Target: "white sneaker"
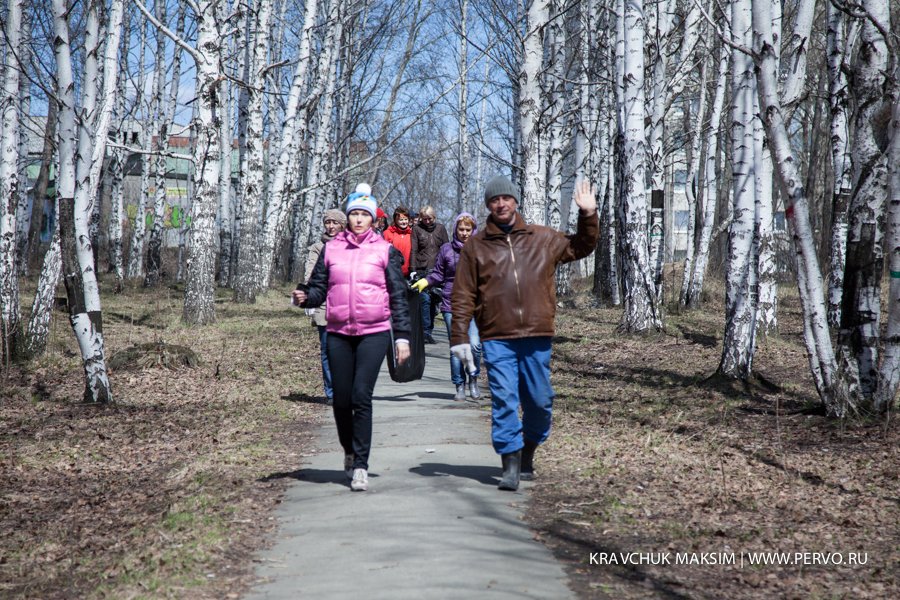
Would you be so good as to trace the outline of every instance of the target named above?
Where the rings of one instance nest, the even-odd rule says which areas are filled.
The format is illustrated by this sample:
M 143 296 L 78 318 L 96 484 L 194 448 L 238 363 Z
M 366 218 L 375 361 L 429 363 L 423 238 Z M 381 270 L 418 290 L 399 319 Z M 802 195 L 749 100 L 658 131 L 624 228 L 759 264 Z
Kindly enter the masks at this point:
M 367 491 L 368 487 L 368 480 L 367 471 L 361 468 L 353 469 L 353 477 L 350 486 L 352 491 Z
M 354 456 L 351 452 L 351 454 L 345 454 L 344 461 L 344 469 L 346 476 L 348 480 L 352 480 L 353 476 L 353 464 Z

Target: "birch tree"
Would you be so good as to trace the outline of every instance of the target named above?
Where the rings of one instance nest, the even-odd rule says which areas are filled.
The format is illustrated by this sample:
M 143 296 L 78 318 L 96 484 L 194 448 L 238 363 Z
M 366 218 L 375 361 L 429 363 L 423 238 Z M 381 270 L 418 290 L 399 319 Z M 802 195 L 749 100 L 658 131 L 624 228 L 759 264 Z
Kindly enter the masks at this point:
M 840 364 L 850 378 L 852 391 L 867 399 L 871 398 L 876 389 L 881 312 L 881 281 L 884 264 L 883 244 L 885 204 L 888 190 L 886 157 L 878 142 L 880 133 L 877 116 L 883 108 L 885 76 L 888 65 L 888 46 L 877 24 L 890 24 L 889 5 L 878 0 L 864 0 L 862 5 L 868 17 L 863 20 L 859 44 L 849 82 L 854 106 L 853 135 L 851 145 L 853 188 L 849 204 L 847 250 L 838 344 Z
M 215 217 L 220 195 L 221 135 L 218 125 L 222 108 L 219 88 L 223 75 L 220 70 L 222 36 L 217 18 L 217 0 L 197 0 L 191 4 L 197 29 L 196 47 L 190 45 L 153 17 L 142 3 L 136 4 L 146 18 L 194 58 L 196 73 L 196 116 L 192 125 L 196 136 L 192 160 L 197 174 L 191 212 L 191 235 L 186 264 L 186 285 L 182 319 L 189 324 L 208 324 L 215 321 L 214 294 L 215 290 L 216 232 Z
M 215 233 L 215 215 L 219 197 L 220 153 L 220 136 L 216 126 L 219 118 L 220 104 L 218 85 L 222 78 L 219 71 L 221 34 L 216 19 L 214 0 L 197 0 L 195 18 L 197 25 L 197 48 L 185 47 L 195 60 L 197 75 L 196 83 L 198 114 L 194 127 L 196 138 L 193 159 L 197 176 L 192 208 L 191 236 L 186 266 L 186 288 L 183 315 L 184 320 L 191 324 L 206 324 L 215 321 L 214 293 L 215 289 L 214 275 L 216 252 Z
M 143 269 L 144 243 L 146 231 L 146 222 L 145 218 L 147 198 L 149 191 L 149 160 L 147 155 L 142 155 L 141 160 L 141 188 L 136 209 L 129 246 L 128 259 L 125 275 L 126 279 L 135 279 L 143 277 L 144 273 Z M 140 36 L 138 56 L 138 74 L 135 104 L 142 107 L 143 117 L 141 142 L 145 149 L 149 150 L 149 128 L 151 124 L 151 118 L 147 115 L 144 89 L 145 85 L 145 70 L 144 63 L 147 46 L 148 29 L 145 22 L 138 20 L 140 29 Z
M 459 43 L 459 67 L 460 81 L 457 104 L 458 116 L 458 135 L 456 147 L 457 153 L 457 200 L 456 213 L 474 210 L 474 201 L 470 193 L 469 153 L 468 114 L 468 29 L 467 24 L 468 0 L 460 0 Z
M 717 372 L 730 378 L 747 379 L 751 375 L 756 336 L 756 296 L 753 292 L 757 275 L 757 267 L 753 259 L 758 256 L 754 248 L 754 229 L 756 210 L 756 183 L 753 121 L 756 91 L 752 58 L 742 50 L 734 49 L 732 59 L 733 66 L 732 83 L 732 136 L 733 218 L 729 232 L 728 262 L 726 280 L 726 322 L 722 356 Z M 731 7 L 731 31 L 733 42 L 747 48 L 752 47 L 751 0 L 733 0 Z
M 295 281 L 304 281 L 308 275 L 304 270 L 309 247 L 311 243 L 315 224 L 319 223 L 325 200 L 326 184 L 328 180 L 328 158 L 332 127 L 332 119 L 336 64 L 339 57 L 339 46 L 342 36 L 341 1 L 332 0 L 329 7 L 328 26 L 323 43 L 323 51 L 319 58 L 314 95 L 318 102 L 316 106 L 315 117 L 318 121 L 313 140 L 306 180 L 306 192 L 303 198 L 299 218 L 295 223 L 291 257 L 291 279 Z M 306 113 L 311 114 L 312 104 Z
M 668 78 L 668 44 L 672 33 L 674 13 L 671 9 L 672 0 L 658 0 L 649 4 L 649 17 L 645 25 L 645 36 L 650 54 L 648 67 L 650 98 L 649 114 L 650 125 L 647 158 L 649 162 L 651 203 L 650 208 L 650 244 L 649 257 L 656 294 L 662 296 L 662 271 L 665 255 L 664 213 L 667 202 L 665 196 L 665 164 L 666 160 L 665 143 L 665 121 L 669 96 L 667 92 Z
M 85 55 L 82 100 L 77 126 L 67 20 L 69 14 L 66 0 L 53 0 L 57 70 L 59 85 L 59 163 L 57 189 L 63 272 L 69 304 L 70 320 L 81 351 L 85 376 L 85 401 L 104 403 L 113 401 L 106 369 L 100 298 L 89 228 L 93 203 L 98 201 L 97 194 L 114 99 L 115 79 L 124 2 L 117 0 L 111 6 L 105 33 L 106 46 L 104 90 L 98 106 L 98 57 L 100 41 L 99 5 L 93 1 L 88 7 L 85 38 Z
M 619 328 L 627 332 L 641 332 L 662 329 L 662 323 L 657 304 L 657 296 L 649 260 L 645 178 L 646 168 L 646 139 L 644 121 L 646 106 L 644 98 L 644 28 L 642 0 L 627 0 L 625 4 L 619 34 L 623 38 L 622 49 L 621 72 L 617 72 L 616 85 L 622 87 L 622 104 L 618 111 L 619 181 L 620 231 L 622 255 L 624 311 Z
M 292 166 L 297 156 L 305 122 L 303 118 L 298 118 L 307 88 L 313 29 L 316 19 L 318 2 L 306 2 L 296 64 L 281 127 L 275 167 L 265 214 L 262 236 L 260 264 L 260 284 L 263 289 L 268 288 L 274 263 L 276 247 L 282 233 L 286 228 L 290 205 L 289 191 L 291 182 Z
M 30 196 L 27 189 L 27 185 L 17 185 L 16 230 L 15 265 L 17 274 L 26 274 L 28 258 L 27 253 L 28 234 L 30 227 L 30 220 L 33 213 L 30 204 Z M 19 83 L 18 99 L 20 120 L 25 120 L 29 118 L 31 102 L 31 78 L 26 75 L 18 77 Z M 21 159 L 18 163 L 17 167 L 19 171 L 18 180 L 23 183 L 27 182 L 28 150 L 28 136 L 20 133 L 18 137 L 18 155 Z M 16 55 L 23 71 L 30 69 L 31 55 L 28 45 L 23 44 Z M 21 40 L 29 40 L 31 36 L 31 22 L 33 17 L 27 12 L 23 12 Z
M 709 259 L 710 245 L 715 219 L 717 200 L 716 195 L 718 179 L 716 165 L 716 159 L 719 154 L 721 134 L 721 123 L 727 87 L 728 68 L 731 51 L 728 45 L 722 43 L 720 47 L 715 93 L 705 134 L 705 162 L 701 198 L 701 222 L 695 258 L 692 265 L 689 288 L 685 300 L 685 305 L 691 308 L 699 308 Z
M 124 198 L 124 175 L 126 158 L 124 145 L 127 141 L 127 133 L 117 136 L 117 143 L 112 147 L 110 161 L 110 209 L 107 226 L 107 244 L 109 269 L 116 279 L 115 292 L 122 292 L 125 275 L 123 238 Z M 129 62 L 127 49 L 130 43 L 131 19 L 127 18 L 124 25 L 123 38 L 115 113 L 115 117 L 121 127 L 125 118 L 126 87 L 125 83 L 128 71 Z
M 840 322 L 840 310 L 843 287 L 847 232 L 847 209 L 852 188 L 851 169 L 851 158 L 849 150 L 848 88 L 846 56 L 847 52 L 847 15 L 830 1 L 826 3 L 827 27 L 827 45 L 828 93 L 830 112 L 831 149 L 833 178 L 832 182 L 830 264 L 828 283 L 828 317 L 830 325 L 836 327 Z
M 19 193 L 18 169 L 19 147 L 19 65 L 17 61 L 21 51 L 21 42 L 20 38 L 24 0 L 8 0 L 5 35 L 8 46 L 5 56 L 3 84 L 0 100 L 0 113 L 2 117 L 2 138 L 0 142 L 0 358 L 9 359 L 15 352 L 15 338 L 20 335 L 19 326 L 19 297 L 18 274 L 16 262 L 16 237 L 17 233 L 16 218 Z
M 887 219 L 887 233 L 886 240 L 889 252 L 889 276 L 890 274 L 888 320 L 886 329 L 882 360 L 878 375 L 878 386 L 873 402 L 873 408 L 878 412 L 888 412 L 896 402 L 897 392 L 900 385 L 900 67 L 900 57 L 895 53 L 900 49 L 900 45 L 895 42 L 893 60 L 892 90 L 893 100 L 892 121 L 889 129 L 891 134 L 888 156 L 890 191 Z
M 685 129 L 688 130 L 689 116 L 693 111 L 696 115 L 696 122 L 694 130 L 691 135 L 690 145 L 687 152 L 688 166 L 685 181 L 685 196 L 687 200 L 687 211 L 688 215 L 686 249 L 680 301 L 681 305 L 687 305 L 688 296 L 696 246 L 695 241 L 695 215 L 702 202 L 701 190 L 699 184 L 701 157 L 701 137 L 703 126 L 703 118 L 706 111 L 707 80 L 708 61 L 704 61 L 701 72 L 700 96 L 696 110 L 692 111 L 689 102 L 685 100 Z
M 155 183 L 155 193 L 152 225 L 149 238 L 147 252 L 145 286 L 152 286 L 157 284 L 161 275 L 162 249 L 165 230 L 164 222 L 167 194 L 165 182 L 166 174 L 166 158 L 169 148 L 170 130 L 174 120 L 178 91 L 180 87 L 182 48 L 176 45 L 172 55 L 172 76 L 167 97 L 164 79 L 165 70 L 158 65 L 159 95 L 155 102 L 158 106 L 156 134 L 158 154 L 154 157 Z M 176 35 L 179 39 L 184 37 L 186 5 L 182 4 L 179 9 L 176 27 Z M 157 60 L 164 65 L 168 62 L 165 57 L 165 40 L 161 32 L 157 44 Z M 165 1 L 159 1 L 161 21 L 165 22 Z
M 544 32 L 549 19 L 549 0 L 532 0 L 527 13 L 526 33 L 523 43 L 522 60 L 518 75 L 519 93 L 519 109 L 523 174 L 524 184 L 520 211 L 528 223 L 546 224 L 546 157 L 541 151 L 541 118 L 544 107 L 544 92 L 541 84 L 544 50 Z
M 238 249 L 238 265 L 234 283 L 234 298 L 236 302 L 253 303 L 260 285 L 259 251 L 259 211 L 264 189 L 263 106 L 272 11 L 272 0 L 260 0 L 254 20 L 252 54 L 249 64 L 250 77 L 246 87 L 248 96 L 247 106 L 248 118 L 246 124 L 245 148 L 242 166 L 242 186 L 240 212 L 240 239 Z
M 849 390 L 839 374 L 827 323 L 825 296 L 809 216 L 809 205 L 791 148 L 786 120 L 783 116 L 777 83 L 777 42 L 773 32 L 771 3 L 766 2 L 754 4 L 752 18 L 755 39 L 753 48 L 758 64 L 759 102 L 771 145 L 771 150 L 785 199 L 787 219 L 792 226 L 799 291 L 804 318 L 804 339 L 815 385 L 829 413 L 843 417 L 848 413 Z

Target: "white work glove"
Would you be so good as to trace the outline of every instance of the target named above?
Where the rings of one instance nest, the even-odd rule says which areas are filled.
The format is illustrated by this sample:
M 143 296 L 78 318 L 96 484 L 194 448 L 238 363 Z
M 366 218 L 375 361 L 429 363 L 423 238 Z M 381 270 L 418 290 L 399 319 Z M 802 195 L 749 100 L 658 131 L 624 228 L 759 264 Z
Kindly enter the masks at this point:
M 450 348 L 451 354 L 456 357 L 462 362 L 467 373 L 474 375 L 476 368 L 474 359 L 471 348 L 471 344 L 467 343 L 454 345 Z

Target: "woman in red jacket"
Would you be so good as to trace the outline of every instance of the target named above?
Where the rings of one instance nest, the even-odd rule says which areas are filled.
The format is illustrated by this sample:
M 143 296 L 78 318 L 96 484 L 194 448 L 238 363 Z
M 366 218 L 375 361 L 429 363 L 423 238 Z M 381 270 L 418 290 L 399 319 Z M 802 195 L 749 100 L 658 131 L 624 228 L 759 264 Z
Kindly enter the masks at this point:
M 404 277 L 408 276 L 410 272 L 411 238 L 411 232 L 409 210 L 402 206 L 398 206 L 393 213 L 393 223 L 384 233 L 384 239 L 393 245 L 402 255 L 404 259 L 402 270 Z

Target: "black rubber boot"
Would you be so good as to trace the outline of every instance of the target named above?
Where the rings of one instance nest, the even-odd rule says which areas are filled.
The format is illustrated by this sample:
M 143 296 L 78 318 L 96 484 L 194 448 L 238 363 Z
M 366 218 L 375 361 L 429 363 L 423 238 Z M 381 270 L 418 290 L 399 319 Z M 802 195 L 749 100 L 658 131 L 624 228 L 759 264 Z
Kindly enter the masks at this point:
M 520 479 L 523 481 L 532 481 L 535 477 L 533 462 L 535 451 L 538 447 L 538 443 L 525 439 L 522 451 L 521 468 Z
M 501 455 L 503 471 L 498 488 L 499 490 L 516 491 L 519 485 L 520 475 L 521 450 L 516 452 Z

